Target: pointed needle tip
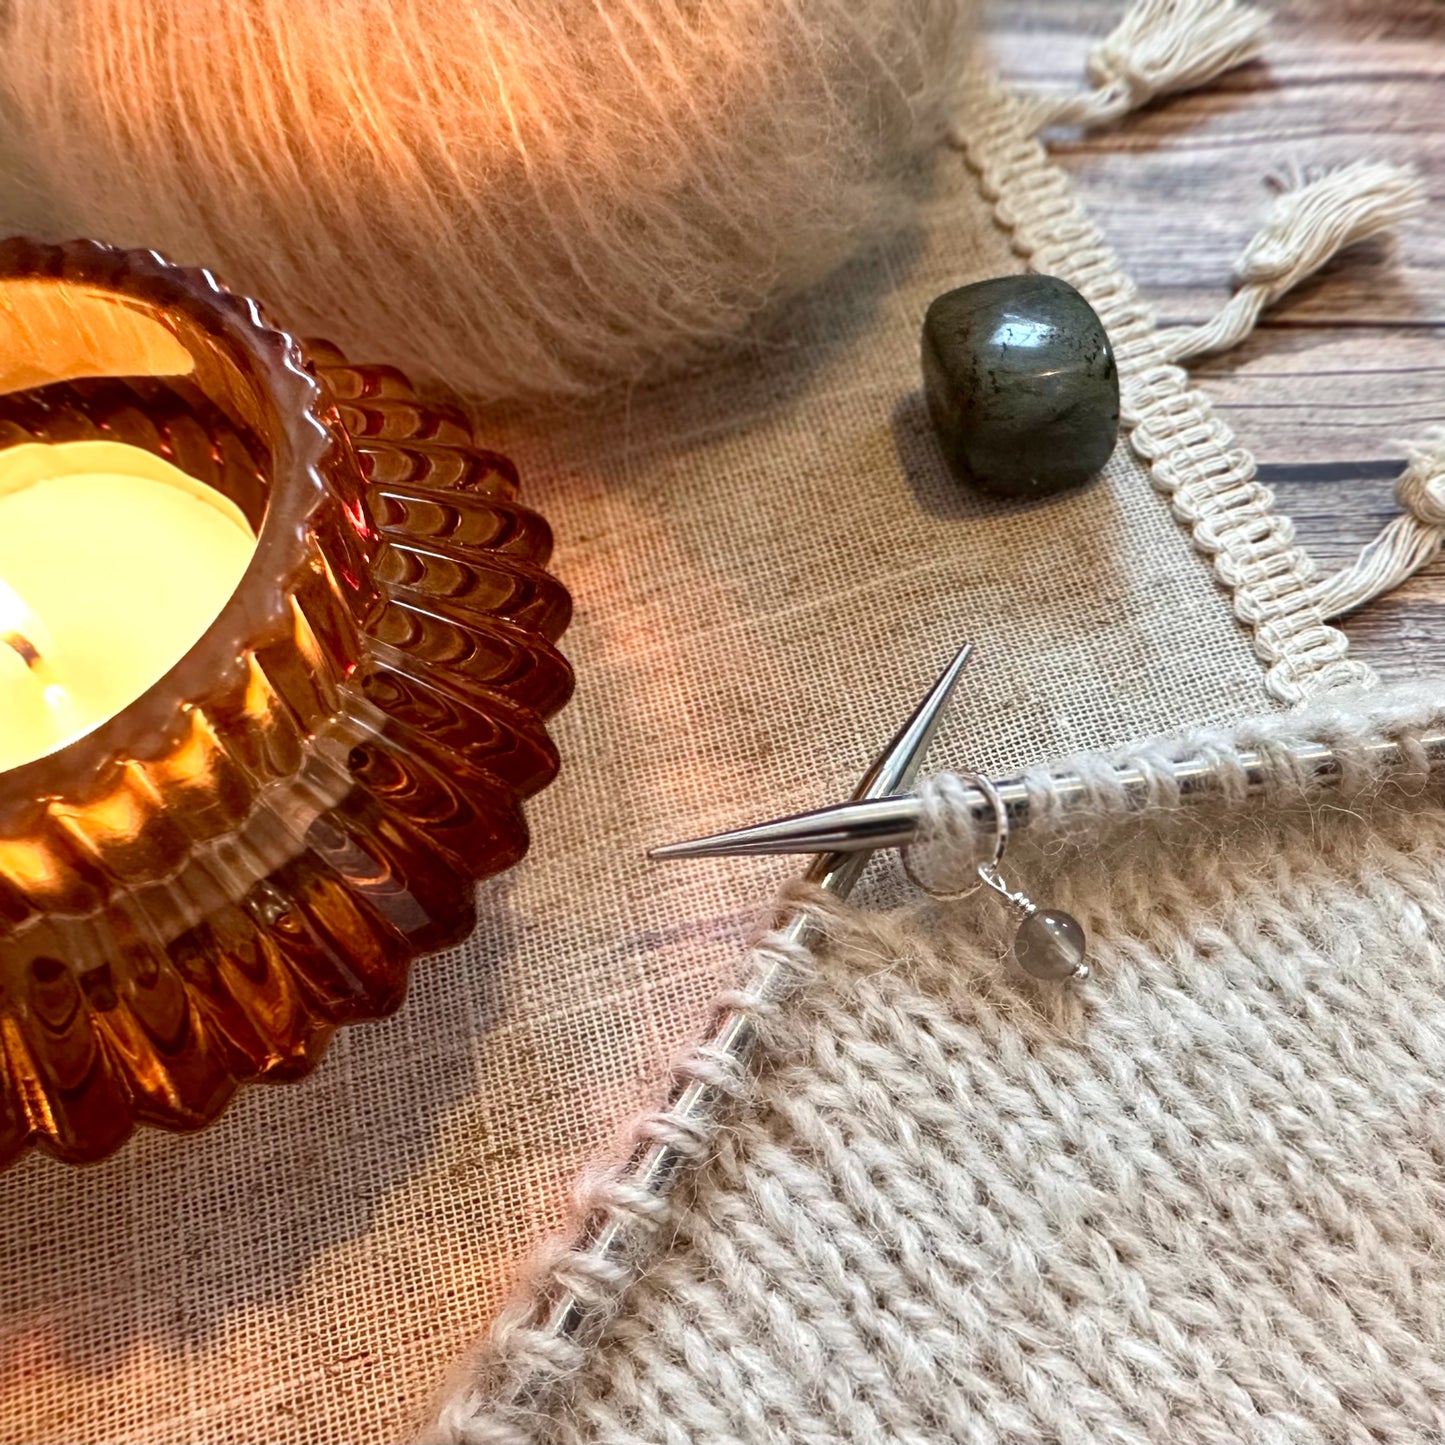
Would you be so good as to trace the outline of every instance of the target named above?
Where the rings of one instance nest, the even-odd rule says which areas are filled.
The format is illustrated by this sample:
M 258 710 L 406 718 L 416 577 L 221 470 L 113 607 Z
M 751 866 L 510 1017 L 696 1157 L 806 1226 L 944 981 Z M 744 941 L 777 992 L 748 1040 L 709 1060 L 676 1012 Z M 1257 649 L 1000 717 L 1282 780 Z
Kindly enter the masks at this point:
M 841 833 L 832 824 L 836 807 L 652 848 L 646 855 L 652 862 L 713 857 L 830 850 L 863 850 L 871 846 L 885 846 L 865 832 L 852 836 L 846 827 Z M 909 719 L 862 779 L 852 800 L 878 799 L 897 793 L 911 786 L 942 720 L 960 676 L 973 651 L 972 642 L 963 643 Z
M 648 850 L 647 857 L 654 862 L 715 857 L 815 851 L 805 846 L 796 846 L 793 835 L 799 827 L 810 828 L 814 825 L 812 814 L 799 817 L 775 820 L 766 825 L 745 827 L 731 831 L 668 843 Z

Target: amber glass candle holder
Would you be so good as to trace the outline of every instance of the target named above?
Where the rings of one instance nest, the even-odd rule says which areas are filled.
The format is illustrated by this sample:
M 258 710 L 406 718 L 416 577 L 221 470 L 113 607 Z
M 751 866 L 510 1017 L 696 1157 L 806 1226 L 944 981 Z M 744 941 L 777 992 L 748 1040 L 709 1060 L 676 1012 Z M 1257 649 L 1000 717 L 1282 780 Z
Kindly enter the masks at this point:
M 70 1162 L 100 1159 L 140 1124 L 185 1131 L 213 1120 L 243 1081 L 293 1079 L 311 1069 L 337 1025 L 387 1014 L 401 1002 L 412 960 L 461 941 L 474 926 L 474 881 L 512 865 L 528 846 L 520 802 L 552 779 L 558 762 L 542 723 L 567 700 L 572 675 L 554 646 L 570 615 L 566 591 L 543 570 L 552 542 L 545 522 L 518 503 L 515 468 L 481 445 L 461 413 L 423 401 L 395 369 L 354 365 L 328 344 L 300 346 L 204 273 L 86 241 L 52 247 L 15 239 L 0 246 L 0 446 L 110 439 L 152 452 L 235 502 L 257 535 L 256 551 L 240 585 L 189 653 L 129 706 L 61 749 L 0 773 L 0 1166 L 34 1144 Z

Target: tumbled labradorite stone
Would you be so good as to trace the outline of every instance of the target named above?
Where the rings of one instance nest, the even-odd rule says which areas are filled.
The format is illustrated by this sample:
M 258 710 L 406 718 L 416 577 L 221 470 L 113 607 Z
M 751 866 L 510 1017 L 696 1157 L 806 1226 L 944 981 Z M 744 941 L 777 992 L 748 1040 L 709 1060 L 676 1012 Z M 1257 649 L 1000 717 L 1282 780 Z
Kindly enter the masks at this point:
M 1047 495 L 1084 482 L 1103 466 L 1114 448 L 1119 422 L 1119 383 L 1113 351 L 1098 315 L 1077 290 L 1057 277 L 1028 275 L 997 278 L 963 286 L 934 299 L 925 316 L 922 339 L 924 389 L 930 416 L 951 467 L 961 480 L 1011 498 Z

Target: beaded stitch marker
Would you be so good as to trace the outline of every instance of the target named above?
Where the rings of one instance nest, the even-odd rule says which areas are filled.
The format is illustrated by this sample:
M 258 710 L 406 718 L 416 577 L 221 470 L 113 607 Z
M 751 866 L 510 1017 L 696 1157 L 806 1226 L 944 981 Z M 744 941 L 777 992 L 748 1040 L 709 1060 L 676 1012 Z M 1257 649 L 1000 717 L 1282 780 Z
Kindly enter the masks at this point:
M 649 851 L 653 860 L 802 853 L 864 854 L 894 846 L 903 852 L 905 870 L 916 886 L 938 898 L 962 897 L 986 885 L 1014 907 L 1022 918 L 1011 953 L 1021 968 L 1038 979 L 1087 979 L 1083 927 L 1065 911 L 1041 908 L 1024 891 L 1012 889 L 999 871 L 1011 827 L 1028 824 L 1033 812 L 1030 787 L 1024 776 L 995 781 L 974 772 L 934 781 L 949 788 L 949 804 L 958 818 L 994 827 L 993 857 L 977 865 L 979 881 L 958 893 L 942 892 L 919 880 L 908 864 L 907 849 L 922 840 L 930 827 L 931 804 L 918 792 L 865 797 L 704 837 L 664 845 Z M 1275 746 L 1235 749 L 1228 760 L 1247 796 L 1267 793 L 1285 773 L 1295 789 L 1325 795 L 1345 785 L 1352 765 L 1329 741 L 1305 737 L 1279 741 Z M 1222 760 L 1207 749 L 1193 750 L 1185 743 L 1178 754 L 1146 766 L 1128 759 L 1115 765 L 1112 782 L 1123 798 L 1144 808 L 1158 785 L 1161 768 L 1180 804 L 1218 796 Z M 1421 761 L 1433 771 L 1445 770 L 1445 731 L 1437 727 L 1413 738 L 1376 738 L 1365 745 L 1365 761 L 1384 777 L 1410 777 Z M 1091 783 L 1062 765 L 1049 770 L 1054 807 L 1076 806 L 1091 795 Z
M 1084 929 L 1072 915 L 1061 910 L 1041 909 L 1023 890 L 1011 889 L 999 871 L 1009 839 L 1008 811 L 994 782 L 979 773 L 961 773 L 959 779 L 970 781 L 989 802 L 994 820 L 994 840 L 991 858 L 976 864 L 977 881 L 957 891 L 941 890 L 924 881 L 913 868 L 909 844 L 899 850 L 906 876 L 920 890 L 939 900 L 956 900 L 972 895 L 983 885 L 993 890 L 1019 913 L 1021 921 L 1010 953 L 1016 962 L 1030 976 L 1049 981 L 1084 980 L 1089 977 Z

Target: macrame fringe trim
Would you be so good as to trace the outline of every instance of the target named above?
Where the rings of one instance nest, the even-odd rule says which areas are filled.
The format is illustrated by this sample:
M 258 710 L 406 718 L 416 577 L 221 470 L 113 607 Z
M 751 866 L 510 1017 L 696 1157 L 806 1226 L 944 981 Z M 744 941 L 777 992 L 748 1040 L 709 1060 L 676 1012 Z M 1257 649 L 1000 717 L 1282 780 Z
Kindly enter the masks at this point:
M 1235 0 L 1141 0 L 1130 8 L 1114 31 L 1089 52 L 1088 75 L 1092 88 L 1086 92 L 1030 99 L 1030 130 L 1060 125 L 1095 125 L 1115 121 L 1160 96 L 1191 90 L 1260 54 L 1269 21 L 1261 11 Z
M 1445 535 L 1445 425 L 1428 429 L 1416 442 L 1407 445 L 1410 462 L 1396 483 L 1395 496 L 1405 513 L 1391 521 L 1374 540 L 1367 544 L 1353 563 L 1316 584 L 1311 593 L 1313 602 L 1323 616 L 1332 618 L 1344 615 L 1367 602 L 1390 591 L 1420 569 L 1438 553 Z
M 1237 289 L 1229 302 L 1205 325 L 1160 333 L 1166 359 L 1177 362 L 1235 346 L 1253 330 L 1264 310 L 1346 248 L 1393 227 L 1419 213 L 1425 206 L 1424 188 L 1413 169 L 1387 163 L 1361 161 L 1330 171 L 1307 183 L 1285 189 L 1273 203 L 1263 224 L 1234 267 Z

